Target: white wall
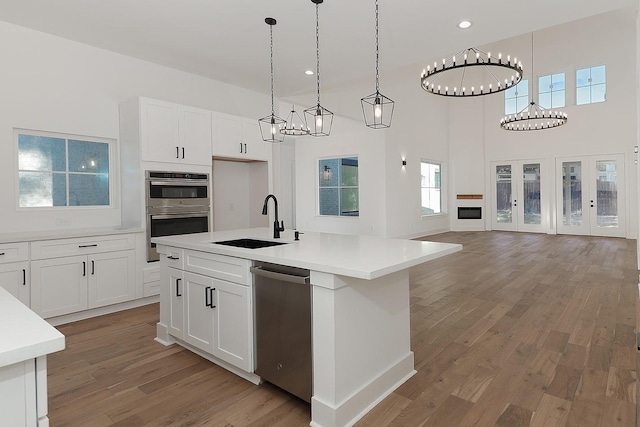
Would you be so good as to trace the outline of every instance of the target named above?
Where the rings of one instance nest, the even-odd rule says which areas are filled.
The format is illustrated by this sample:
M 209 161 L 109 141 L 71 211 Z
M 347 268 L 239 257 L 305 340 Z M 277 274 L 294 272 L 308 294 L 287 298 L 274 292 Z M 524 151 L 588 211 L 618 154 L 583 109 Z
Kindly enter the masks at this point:
M 118 102 L 139 96 L 145 96 L 248 117 L 261 117 L 271 104 L 269 96 L 88 46 L 9 24 L 0 22 L 0 38 L 9 42 L 0 44 L 0 55 L 3 59 L 3 65 L 0 69 L 0 79 L 3 83 L 2 98 L 0 105 L 0 181 L 4 183 L 0 203 L 0 232 L 39 230 L 52 230 L 69 227 L 78 228 L 120 225 L 119 201 L 112 209 L 92 209 L 17 211 L 15 203 L 17 156 L 14 150 L 13 127 L 119 139 Z
M 296 225 L 299 230 L 342 233 L 347 234 L 386 235 L 385 182 L 385 147 L 384 134 L 370 129 L 358 122 L 342 117 L 335 117 L 330 137 L 315 137 L 309 136 L 297 138 L 295 142 L 296 188 Z M 358 166 L 360 217 L 331 217 L 318 215 L 317 200 L 318 159 L 330 157 L 335 158 L 347 156 L 358 156 Z
M 637 193 L 628 189 L 636 187 L 636 171 L 633 150 L 637 138 L 636 83 L 635 57 L 636 47 L 636 16 L 628 10 L 624 10 L 601 15 L 536 32 L 534 36 L 534 64 L 535 82 L 533 99 L 537 102 L 537 76 L 558 72 L 565 72 L 567 85 L 565 111 L 570 119 L 566 125 L 556 129 L 530 132 L 510 132 L 502 130 L 498 123 L 504 112 L 504 98 L 502 94 L 484 97 L 484 127 L 474 134 L 470 125 L 468 130 L 457 135 L 452 134 L 451 145 L 473 149 L 484 144 L 484 167 L 488 172 L 491 161 L 507 160 L 546 159 L 553 183 L 555 176 L 555 161 L 557 157 L 598 154 L 625 154 L 626 190 L 628 218 L 627 237 L 635 238 L 637 234 Z M 607 90 L 607 102 L 575 106 L 575 69 L 602 64 L 606 64 Z M 525 78 L 531 82 L 531 34 L 526 34 L 485 48 L 490 51 L 508 52 L 518 56 L 523 62 Z M 474 167 L 468 161 L 467 168 L 456 168 L 454 182 L 463 183 L 468 173 L 479 174 L 479 165 Z M 471 125 L 480 125 L 463 105 L 452 105 L 451 117 L 468 117 Z M 490 190 L 490 174 L 485 173 L 485 182 L 487 207 L 491 209 Z M 552 220 L 549 232 L 553 232 L 553 215 L 555 211 L 555 194 L 550 196 Z M 490 228 L 490 209 L 487 209 L 487 228 Z M 468 183 L 469 190 L 478 186 Z M 548 191 L 553 192 L 555 187 L 552 183 Z

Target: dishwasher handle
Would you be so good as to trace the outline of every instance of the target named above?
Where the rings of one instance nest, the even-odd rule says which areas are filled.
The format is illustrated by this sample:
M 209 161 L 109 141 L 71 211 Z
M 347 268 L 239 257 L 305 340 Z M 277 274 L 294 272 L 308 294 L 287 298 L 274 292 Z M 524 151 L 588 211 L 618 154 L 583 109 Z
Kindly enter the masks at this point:
M 299 276 L 282 273 L 263 269 L 261 266 L 250 267 L 250 271 L 255 275 L 273 279 L 292 283 L 301 284 L 310 284 L 310 276 Z

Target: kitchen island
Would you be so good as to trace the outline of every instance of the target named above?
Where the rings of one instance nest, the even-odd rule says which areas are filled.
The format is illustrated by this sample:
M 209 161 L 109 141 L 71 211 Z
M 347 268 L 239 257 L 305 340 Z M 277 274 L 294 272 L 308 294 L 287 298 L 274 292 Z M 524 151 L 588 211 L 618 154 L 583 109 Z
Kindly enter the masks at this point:
M 47 396 L 47 374 L 46 355 L 64 349 L 66 340 L 62 334 L 0 286 L 0 358 L 0 424 L 4 426 L 32 426 L 45 427 L 49 426 Z
M 273 239 L 271 229 L 259 228 L 153 238 L 161 254 L 161 310 L 157 341 L 166 344 L 177 342 L 255 383 L 261 380 L 253 372 L 253 330 L 252 277 L 248 269 L 256 262 L 267 262 L 310 270 L 312 302 L 313 394 L 311 401 L 311 425 L 322 427 L 350 426 L 415 373 L 413 354 L 410 345 L 409 268 L 461 250 L 461 245 L 444 243 L 308 232 L 301 234 L 299 241 L 295 241 L 293 231 L 285 231 L 279 239 Z M 241 238 L 277 241 L 287 244 L 256 249 L 220 245 L 214 243 Z M 197 295 L 204 293 L 204 305 L 217 313 L 209 320 L 201 314 L 192 317 L 185 312 L 198 305 L 190 295 L 190 288 L 198 289 Z M 211 327 L 195 320 L 202 319 Z

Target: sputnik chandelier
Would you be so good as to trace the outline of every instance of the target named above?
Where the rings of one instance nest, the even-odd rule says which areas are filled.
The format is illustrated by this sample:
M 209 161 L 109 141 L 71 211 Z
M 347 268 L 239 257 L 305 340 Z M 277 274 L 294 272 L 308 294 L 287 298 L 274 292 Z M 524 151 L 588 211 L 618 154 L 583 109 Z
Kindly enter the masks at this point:
M 568 119 L 567 114 L 561 111 L 554 110 L 554 111 L 541 107 L 532 100 L 527 106 L 517 113 L 503 117 L 500 122 L 500 126 L 503 130 L 514 131 L 524 131 L 541 130 L 553 128 L 565 125 Z M 534 53 L 533 32 L 531 35 L 531 78 L 532 82 L 529 85 L 529 91 L 530 99 L 532 99 L 532 84 L 535 76 L 534 71 L 534 62 L 533 57 Z
M 441 62 L 435 62 L 424 69 L 421 75 L 421 85 L 424 90 L 435 95 L 454 97 L 469 97 L 487 95 L 503 91 L 518 84 L 522 78 L 522 63 L 508 54 L 505 59 L 501 53 L 496 57 L 492 57 L 491 52 L 486 53 L 475 48 L 469 48 L 459 52 L 448 59 L 444 57 Z

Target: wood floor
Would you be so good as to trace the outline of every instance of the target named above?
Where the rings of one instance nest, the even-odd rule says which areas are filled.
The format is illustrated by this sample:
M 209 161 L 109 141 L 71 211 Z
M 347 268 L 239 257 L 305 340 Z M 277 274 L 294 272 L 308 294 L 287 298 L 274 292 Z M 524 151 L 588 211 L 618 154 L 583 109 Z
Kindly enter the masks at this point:
M 356 426 L 521 427 L 591 427 L 635 426 L 637 393 L 636 306 L 638 287 L 635 240 L 497 232 L 467 232 L 433 235 L 426 239 L 464 244 L 464 251 L 422 265 L 411 270 L 411 339 L 418 373 L 372 410 Z M 267 384 L 255 386 L 177 346 L 165 347 L 153 341 L 159 306 L 153 305 L 58 327 L 67 338 L 67 349 L 49 357 L 49 408 L 52 427 L 73 426 L 273 426 L 292 427 L 309 425 L 310 406 Z

